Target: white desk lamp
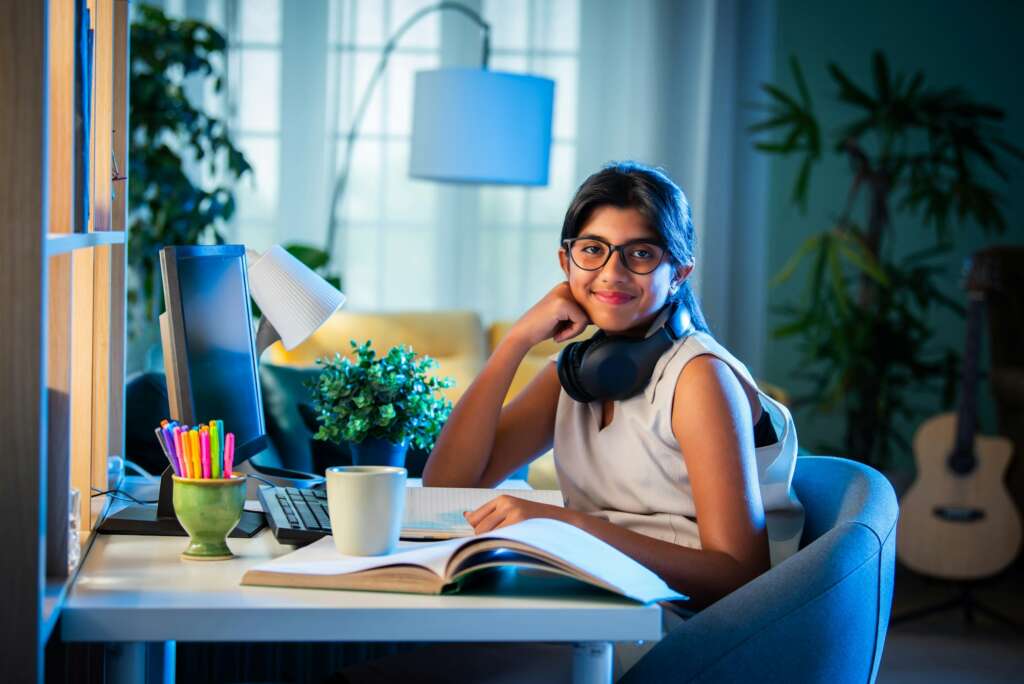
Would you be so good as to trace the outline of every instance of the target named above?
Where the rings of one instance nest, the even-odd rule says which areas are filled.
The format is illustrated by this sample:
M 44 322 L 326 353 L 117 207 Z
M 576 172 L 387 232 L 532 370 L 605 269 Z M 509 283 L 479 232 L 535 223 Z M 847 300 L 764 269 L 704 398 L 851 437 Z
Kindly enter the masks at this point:
M 281 340 L 287 351 L 295 348 L 320 327 L 346 301 L 343 294 L 295 257 L 279 245 L 274 245 L 261 255 L 253 250 L 247 250 L 250 293 L 262 313 L 256 336 L 257 359 L 274 341 Z

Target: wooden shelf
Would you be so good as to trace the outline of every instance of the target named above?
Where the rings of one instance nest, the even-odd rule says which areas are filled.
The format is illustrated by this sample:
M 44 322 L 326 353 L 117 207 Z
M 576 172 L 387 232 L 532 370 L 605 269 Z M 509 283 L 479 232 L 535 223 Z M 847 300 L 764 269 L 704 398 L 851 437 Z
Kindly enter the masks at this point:
M 70 578 L 49 578 L 45 579 L 42 620 L 40 625 L 42 642 L 45 643 L 49 638 L 60 614 L 60 609 L 64 602 L 71 582 Z
M 60 615 L 61 609 L 67 597 L 68 593 L 84 563 L 87 556 L 97 536 L 96 532 L 83 532 L 83 537 L 80 541 L 80 557 L 79 564 L 68 577 L 46 577 L 44 582 L 43 607 L 41 625 L 41 642 L 45 644 L 51 635 Z M 102 515 L 106 514 L 112 500 L 107 497 L 103 497 L 105 501 Z
M 125 244 L 125 233 L 121 231 L 94 231 L 85 233 L 48 233 L 46 241 L 46 250 L 48 256 L 66 253 L 76 250 L 100 245 Z

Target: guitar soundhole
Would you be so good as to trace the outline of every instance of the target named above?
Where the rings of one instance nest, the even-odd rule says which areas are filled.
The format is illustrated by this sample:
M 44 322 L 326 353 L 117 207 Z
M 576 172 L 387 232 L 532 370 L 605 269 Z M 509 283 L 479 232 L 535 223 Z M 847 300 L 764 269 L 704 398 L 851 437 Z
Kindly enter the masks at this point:
M 955 523 L 969 523 L 976 522 L 985 518 L 985 514 L 984 510 L 978 508 L 962 506 L 937 506 L 932 510 L 935 516 L 945 521 Z

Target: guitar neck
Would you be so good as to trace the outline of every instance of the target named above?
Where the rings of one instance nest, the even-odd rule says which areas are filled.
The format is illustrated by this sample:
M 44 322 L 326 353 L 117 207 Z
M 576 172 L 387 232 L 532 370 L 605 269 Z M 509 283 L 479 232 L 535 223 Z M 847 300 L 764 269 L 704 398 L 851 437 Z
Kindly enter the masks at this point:
M 969 301 L 965 350 L 962 373 L 961 393 L 957 416 L 957 428 L 955 453 L 964 456 L 973 453 L 973 445 L 977 427 L 977 383 L 978 385 L 981 330 L 984 314 L 984 301 L 980 293 L 971 292 Z

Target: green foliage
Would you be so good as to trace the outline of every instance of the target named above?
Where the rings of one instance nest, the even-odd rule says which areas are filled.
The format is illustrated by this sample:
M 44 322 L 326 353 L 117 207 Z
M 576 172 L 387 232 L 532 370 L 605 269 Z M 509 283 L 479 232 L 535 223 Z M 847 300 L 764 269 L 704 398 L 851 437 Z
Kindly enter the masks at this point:
M 428 377 L 427 372 L 438 363 L 426 355 L 417 359 L 411 347 L 396 346 L 390 349 L 386 356 L 378 358 L 369 341 L 360 346 L 353 340 L 352 345 L 355 361 L 337 354 L 332 360 L 318 359 L 323 369 L 318 377 L 309 383 L 320 427 L 314 437 L 325 441 L 358 443 L 369 437 L 383 439 L 395 444 L 410 441 L 419 448 L 429 451 L 452 409 L 451 402 L 443 398 L 437 390 L 453 386 L 453 379 Z
M 806 269 L 806 286 L 799 305 L 784 307 L 785 320 L 773 334 L 798 340 L 801 375 L 812 381 L 813 391 L 797 402 L 815 411 L 843 410 L 847 421 L 844 445 L 817 445 L 880 466 L 890 465 L 895 447 L 909 452 L 908 440 L 897 430 L 897 418 L 916 420 L 935 408 L 912 405 L 911 389 L 925 389 L 949 405 L 954 397 L 958 355 L 951 349 L 935 349 L 929 316 L 934 306 L 961 312 L 964 307 L 944 294 L 939 286 L 950 257 L 950 230 L 973 221 L 988 233 L 1001 233 L 1007 226 L 996 192 L 986 181 L 1007 179 L 1002 157 L 1024 158 L 1024 153 L 1006 141 L 997 123 L 1004 118 L 1001 109 L 973 101 L 959 88 L 927 89 L 922 74 L 893 76 L 882 53 L 874 53 L 872 88 L 861 88 L 834 63 L 827 68 L 837 88 L 836 98 L 852 110 L 851 119 L 839 123 L 831 152 L 847 159 L 853 176 L 834 225 L 807 238 L 774 278 L 774 285 L 792 278 L 798 270 Z M 777 137 L 754 145 L 765 153 L 800 157 L 801 163 L 791 200 L 805 212 L 812 166 L 821 159 L 820 128 L 798 61 L 789 59 L 798 95 L 792 96 L 777 86 L 766 84 L 768 118 L 750 127 L 754 133 L 771 132 Z M 891 209 L 932 230 L 933 246 L 906 256 L 893 255 Z M 863 208 L 864 221 L 853 218 L 859 206 Z
M 131 36 L 130 138 L 129 205 L 130 209 L 129 264 L 135 272 L 141 292 L 129 292 L 129 301 L 142 303 L 145 319 L 156 317 L 158 254 L 162 246 L 194 244 L 202 242 L 224 243 L 221 229 L 237 209 L 231 186 L 236 179 L 251 171 L 251 166 L 231 140 L 226 122 L 196 107 L 186 95 L 185 78 L 197 75 L 211 79 L 214 93 L 223 91 L 222 63 L 227 45 L 225 38 L 210 25 L 200 21 L 171 19 L 157 8 L 141 5 L 134 8 Z M 209 190 L 194 182 L 185 171 L 188 160 L 217 180 Z

